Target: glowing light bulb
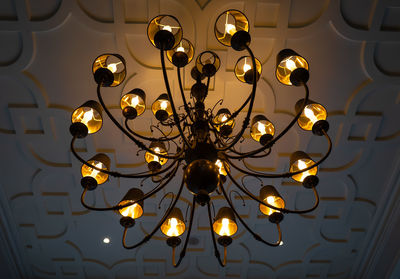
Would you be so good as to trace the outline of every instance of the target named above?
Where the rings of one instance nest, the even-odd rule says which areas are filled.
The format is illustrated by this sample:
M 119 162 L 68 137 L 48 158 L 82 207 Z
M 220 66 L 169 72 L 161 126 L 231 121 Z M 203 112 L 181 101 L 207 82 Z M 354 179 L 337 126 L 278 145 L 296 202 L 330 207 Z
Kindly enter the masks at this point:
M 182 40 L 180 44 L 180 45 L 176 50 L 176 52 L 185 52 L 185 50 L 183 46 L 182 45 Z
M 162 28 L 162 30 L 166 30 L 167 31 L 172 32 L 172 27 L 168 25 L 163 25 Z
M 159 162 L 160 160 L 158 156 L 156 155 L 152 155 L 154 156 L 153 161 L 155 161 Z M 157 146 L 154 150 L 155 153 L 160 153 L 160 148 L 158 147 Z
M 243 71 L 246 72 L 251 69 L 251 66 L 249 64 L 245 63 L 243 67 Z
M 93 167 L 92 170 L 90 174 L 91 177 L 95 178 L 95 177 L 101 172 L 95 169 Z M 94 166 L 101 169 L 102 167 L 102 163 L 100 162 L 94 165 Z
M 103 239 L 103 243 L 108 244 L 110 243 L 110 238 L 106 237 Z
M 229 118 L 224 114 L 221 119 L 221 122 L 224 122 Z
M 267 203 L 271 205 L 274 205 L 275 199 L 273 196 L 268 196 L 267 199 Z
M 135 97 L 131 99 L 131 105 L 132 107 L 136 107 L 139 103 L 139 98 L 140 97 L 136 96 Z
M 256 122 L 258 123 L 257 126 L 258 131 L 263 135 L 267 133 L 266 131 L 266 127 L 265 124 L 264 124 L 261 122 Z
M 286 62 L 285 67 L 291 71 L 295 70 L 297 67 L 296 68 L 296 63 L 292 60 L 291 59 L 287 59 Z
M 170 218 L 168 222 L 170 227 L 168 231 L 167 230 L 167 235 L 170 236 L 178 236 L 180 235 L 177 228 L 178 224 L 178 220 L 175 218 Z
M 84 111 L 84 110 L 79 114 L 77 118 L 81 118 L 80 122 L 87 126 L 88 126 L 88 122 L 92 120 L 94 117 L 94 113 L 93 109 L 91 109 L 85 112 Z
M 160 107 L 162 110 L 166 110 L 168 106 L 168 102 L 166 101 L 161 101 L 160 106 Z
M 225 218 L 223 218 L 222 221 L 222 225 L 219 235 L 224 236 L 224 235 L 228 235 L 229 237 L 229 219 Z
M 225 34 L 227 34 L 227 33 L 231 35 L 232 35 L 236 32 L 236 28 L 235 25 L 231 24 L 228 23 L 229 14 L 227 12 L 226 17 L 225 30 Z
M 107 69 L 108 69 L 113 73 L 115 73 L 117 70 L 117 65 L 121 64 L 123 62 L 118 62 L 116 63 L 112 63 L 107 65 Z
M 311 109 L 307 107 L 304 108 L 304 113 L 307 118 L 309 118 L 309 119 L 313 124 L 318 121 L 318 119 L 315 115 L 312 109 Z
M 298 160 L 298 166 L 299 170 L 302 170 L 307 168 L 307 164 L 302 160 Z M 304 171 L 306 172 L 301 173 L 301 179 L 299 180 L 303 181 L 309 174 L 309 171 Z

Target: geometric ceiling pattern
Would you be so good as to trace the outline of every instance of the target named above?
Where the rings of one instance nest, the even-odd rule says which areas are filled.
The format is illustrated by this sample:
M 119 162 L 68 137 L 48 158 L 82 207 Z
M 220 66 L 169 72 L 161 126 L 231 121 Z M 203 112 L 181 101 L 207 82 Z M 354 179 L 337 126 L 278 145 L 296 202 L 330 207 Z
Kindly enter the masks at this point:
M 0 128 L 2 152 L 0 186 L 1 270 L 6 278 L 358 278 L 397 278 L 400 272 L 397 234 L 400 230 L 400 124 L 400 2 L 391 0 L 253 0 L 245 1 L 209 0 L 36 0 L 1 0 L 0 5 Z M 148 106 L 164 89 L 158 51 L 152 47 L 146 36 L 147 21 L 159 14 L 175 15 L 183 27 L 184 36 L 193 43 L 197 54 L 207 49 L 215 51 L 221 59 L 221 68 L 211 83 L 211 90 L 206 105 L 211 106 L 220 99 L 233 112 L 247 98 L 250 87 L 239 83 L 233 73 L 234 64 L 243 53 L 222 47 L 214 37 L 213 28 L 217 16 L 230 7 L 246 13 L 250 23 L 251 45 L 256 57 L 263 63 L 263 73 L 258 85 L 255 112 L 264 114 L 274 123 L 278 134 L 294 116 L 294 103 L 304 95 L 301 88 L 282 86 L 274 77 L 275 57 L 282 48 L 291 48 L 307 59 L 310 65 L 310 97 L 327 108 L 333 147 L 332 155 L 319 167 L 321 203 L 315 211 L 304 215 L 286 215 L 282 223 L 283 245 L 275 248 L 261 245 L 240 224 L 232 245 L 228 247 L 228 266 L 222 269 L 214 258 L 205 207 L 197 209 L 187 254 L 179 268 L 172 268 L 170 250 L 161 231 L 149 242 L 135 250 L 126 250 L 121 246 L 122 228 L 119 224 L 119 215 L 113 212 L 90 212 L 81 206 L 80 163 L 71 155 L 69 130 L 71 111 L 88 99 L 95 99 L 96 86 L 91 73 L 91 65 L 95 57 L 105 52 L 120 53 L 127 61 L 127 79 L 120 87 L 104 89 L 104 98 L 112 113 L 122 122 L 122 117 L 118 104 L 121 95 L 136 87 L 144 89 L 147 95 L 147 111 L 133 123 L 136 131 L 150 136 L 149 124 L 157 124 Z M 76 142 L 80 155 L 87 159 L 99 152 L 106 153 L 112 159 L 111 168 L 123 172 L 138 172 L 146 169 L 142 153 L 105 118 L 101 132 Z M 328 146 L 322 137 L 315 137 L 295 126 L 274 148 L 269 158 L 247 162 L 259 171 L 287 171 L 290 152 L 304 150 L 318 160 Z M 163 214 L 169 202 L 158 203 L 166 192 L 177 190 L 182 172 L 176 177 L 164 191 L 145 202 L 145 214 L 128 233 L 127 243 L 134 243 L 150 231 Z M 87 196 L 88 201 L 99 206 L 115 205 L 132 186 L 142 187 L 145 193 L 155 186 L 148 182 L 112 178 Z M 276 241 L 277 233 L 252 200 L 245 200 L 245 207 L 236 196 L 234 202 L 239 212 L 252 228 L 269 241 Z M 274 184 L 290 208 L 302 209 L 314 201 L 312 193 L 289 179 L 265 180 L 264 184 Z M 185 189 L 177 205 L 184 213 L 191 199 L 191 194 Z M 167 72 L 172 80 L 172 95 L 176 96 L 179 88 L 171 63 Z M 189 73 L 193 63 L 184 72 L 184 88 L 188 97 L 192 81 Z M 214 192 L 212 199 L 216 209 L 225 205 L 222 196 Z M 249 189 L 258 196 L 259 182 L 247 179 Z M 258 146 L 247 139 L 239 149 L 246 151 Z M 228 191 L 236 189 L 229 181 L 225 186 Z M 110 238 L 110 244 L 102 243 L 105 236 Z M 240 181 L 240 174 L 232 173 Z

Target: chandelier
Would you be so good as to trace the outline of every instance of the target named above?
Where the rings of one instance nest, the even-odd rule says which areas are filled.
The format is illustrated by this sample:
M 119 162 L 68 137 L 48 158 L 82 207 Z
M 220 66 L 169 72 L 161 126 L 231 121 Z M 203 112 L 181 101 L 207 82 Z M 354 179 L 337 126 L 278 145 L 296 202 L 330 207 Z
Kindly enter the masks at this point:
M 160 15 L 152 19 L 148 25 L 147 34 L 151 44 L 159 50 L 166 93 L 160 95 L 151 105 L 151 110 L 158 122 L 156 127 L 162 136 L 148 137 L 135 132 L 131 127 L 131 122 L 136 121 L 146 110 L 146 93 L 137 87 L 121 97 L 120 104 L 124 121 L 124 126 L 110 113 L 102 99 L 101 87 L 116 87 L 124 81 L 126 74 L 125 59 L 117 54 L 102 54 L 94 60 L 92 70 L 97 86 L 98 102 L 91 99 L 73 111 L 70 131 L 72 135 L 71 148 L 73 154 L 82 164 L 81 170 L 83 191 L 80 202 L 89 210 L 102 211 L 115 211 L 121 215 L 120 223 L 124 228 L 122 242 L 124 248 L 133 249 L 149 241 L 159 230 L 167 236 L 166 244 L 172 248 L 172 265 L 179 266 L 185 255 L 192 228 L 196 204 L 207 207 L 209 226 L 215 256 L 221 266 L 226 266 L 227 248 L 233 241 L 232 236 L 239 230 L 236 220 L 258 241 L 270 246 L 278 246 L 283 243 L 280 222 L 287 213 L 303 214 L 313 211 L 319 205 L 319 197 L 315 188 L 319 181 L 317 176 L 318 166 L 330 155 L 332 144 L 327 132 L 329 128 L 326 109 L 320 104 L 310 100 L 307 82 L 309 78 L 308 61 L 291 49 L 284 49 L 277 54 L 276 77 L 279 82 L 287 86 L 302 86 L 305 90 L 305 96 L 295 104 L 295 118 L 276 136 L 275 125 L 264 115 L 252 115 L 258 81 L 261 75 L 261 63 L 255 57 L 249 46 L 251 40 L 248 20 L 244 14 L 236 9 L 223 12 L 217 19 L 214 28 L 216 38 L 220 43 L 237 51 L 247 50 L 248 54 L 237 61 L 234 71 L 238 81 L 249 84 L 251 92 L 240 108 L 233 112 L 226 108 L 213 112 L 219 102 L 212 108 L 205 107 L 210 81 L 220 67 L 220 60 L 216 53 L 208 50 L 199 54 L 191 71 L 191 76 L 195 81 L 191 89 L 191 100 L 187 101 L 182 85 L 181 70 L 193 60 L 194 48 L 190 41 L 183 37 L 183 30 L 178 20 L 172 15 Z M 88 160 L 83 159 L 77 152 L 74 146 L 76 140 L 100 131 L 103 121 L 103 110 L 118 129 L 144 152 L 144 157 L 149 171 L 127 174 L 110 170 L 110 158 L 104 154 L 97 154 Z M 285 173 L 265 173 L 251 168 L 244 159 L 264 158 L 269 155 L 274 144 L 285 135 L 297 123 L 302 129 L 327 139 L 329 146 L 325 155 L 316 162 L 305 152 L 297 151 L 291 154 L 289 171 Z M 127 232 L 143 214 L 146 200 L 168 186 L 181 168 L 182 180 L 177 191 L 167 193 L 161 200 L 172 194 L 171 203 L 153 230 L 137 243 L 132 245 L 126 243 Z M 155 188 L 146 193 L 136 187 L 129 190 L 119 203 L 112 207 L 98 208 L 85 203 L 85 194 L 107 181 L 110 176 L 121 178 L 145 179 L 150 177 Z M 243 199 L 237 190 L 226 191 L 225 183 L 227 178 L 246 196 L 259 204 L 259 209 L 277 229 L 278 237 L 276 242 L 270 243 L 250 228 L 238 213 L 231 199 L 232 192 Z M 302 210 L 289 209 L 285 205 L 285 200 L 273 185 L 263 185 L 263 178 L 291 178 L 314 192 L 315 202 L 310 208 Z M 165 62 L 165 56 L 176 67 L 184 113 L 178 113 L 170 88 Z M 231 169 L 260 180 L 259 195 L 249 191 L 244 182 L 240 183 L 233 178 Z M 185 186 L 193 196 L 188 221 L 184 219 L 182 212 L 176 205 Z M 245 133 L 250 133 L 251 139 L 259 143 L 261 147 L 245 152 L 240 152 L 237 147 L 243 143 Z M 227 206 L 220 208 L 216 214 L 210 195 L 223 195 Z M 248 106 L 246 115 L 236 134 L 232 135 L 238 114 Z M 187 230 L 186 236 L 178 260 L 175 259 L 175 248 L 181 244 L 180 236 Z M 217 243 L 223 247 L 224 253 L 222 258 Z M 176 130 L 177 134 L 171 137 L 172 130 Z

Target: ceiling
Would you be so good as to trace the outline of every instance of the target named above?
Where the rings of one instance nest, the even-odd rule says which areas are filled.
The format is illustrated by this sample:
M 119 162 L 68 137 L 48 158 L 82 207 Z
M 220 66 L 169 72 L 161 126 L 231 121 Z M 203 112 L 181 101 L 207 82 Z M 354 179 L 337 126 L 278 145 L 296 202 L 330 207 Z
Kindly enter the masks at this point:
M 0 186 L 0 268 L 4 278 L 306 278 L 400 278 L 400 241 L 397 236 L 400 230 L 400 51 L 400 2 L 392 0 L 259 0 L 244 1 L 210 0 L 78 0 L 72 1 L 50 0 L 0 0 L 0 58 L 1 108 L 0 127 L 2 151 Z M 91 65 L 95 57 L 105 52 L 120 53 L 127 61 L 127 80 L 120 87 L 104 89 L 104 99 L 114 115 L 122 121 L 118 106 L 120 95 L 136 87 L 146 90 L 148 106 L 164 90 L 158 52 L 146 38 L 147 21 L 159 14 L 172 14 L 180 20 L 184 34 L 194 45 L 197 54 L 207 49 L 215 51 L 221 59 L 221 68 L 211 83 L 208 107 L 223 98 L 225 107 L 235 110 L 247 96 L 250 86 L 240 84 L 233 75 L 233 66 L 242 54 L 220 46 L 213 35 L 213 24 L 219 14 L 229 8 L 239 9 L 249 17 L 253 51 L 263 65 L 263 73 L 258 85 L 255 111 L 267 115 L 278 131 L 282 131 L 293 116 L 295 102 L 303 96 L 302 89 L 280 85 L 274 76 L 275 56 L 283 48 L 292 48 L 308 59 L 310 66 L 310 98 L 323 104 L 327 108 L 333 147 L 332 156 L 319 168 L 321 204 L 315 211 L 306 215 L 286 215 L 282 223 L 284 245 L 274 248 L 260 245 L 240 224 L 232 245 L 228 247 L 228 267 L 218 267 L 212 248 L 205 208 L 198 207 L 187 255 L 178 269 L 171 267 L 171 252 L 160 232 L 152 241 L 135 250 L 125 250 L 121 244 L 122 228 L 119 224 L 119 215 L 113 212 L 89 212 L 80 205 L 80 164 L 71 154 L 69 148 L 71 137 L 68 131 L 71 112 L 85 101 L 96 98 L 95 85 L 91 72 Z M 145 171 L 142 151 L 137 157 L 137 148 L 112 125 L 106 118 L 101 132 L 78 141 L 79 154 L 88 159 L 99 151 L 108 154 L 112 160 L 111 168 L 123 172 Z M 323 138 L 313 136 L 296 126 L 277 144 L 268 159 L 250 161 L 258 170 L 282 172 L 288 169 L 289 154 L 296 150 L 305 150 L 318 160 L 328 147 Z M 128 233 L 127 243 L 138 241 L 155 225 L 168 205 L 168 200 L 157 206 L 164 194 L 159 194 L 145 202 L 145 214 Z M 88 196 L 88 200 L 98 206 L 110 205 L 118 202 L 130 187 L 138 186 L 140 181 L 113 178 Z M 261 214 L 256 203 L 247 199 L 244 207 L 237 196 L 234 201 L 240 213 L 249 225 L 269 241 L 276 241 L 277 234 L 273 226 Z M 276 186 L 290 208 L 304 208 L 313 202 L 311 192 L 287 179 L 264 181 Z M 149 125 L 157 122 L 148 109 L 134 124 L 136 131 L 150 136 Z M 184 213 L 192 197 L 186 189 L 178 204 Z M 184 85 L 188 96 L 192 82 L 189 72 L 194 62 L 184 72 Z M 179 94 L 175 73 L 169 63 L 173 94 Z M 181 171 L 165 192 L 176 192 L 182 175 Z M 241 150 L 250 150 L 258 146 L 247 138 L 241 145 Z M 225 205 L 221 197 L 214 193 L 213 200 L 216 209 Z M 249 179 L 248 188 L 257 194 L 260 185 Z M 146 193 L 155 185 L 146 182 L 142 188 Z M 229 191 L 236 188 L 227 180 L 225 186 Z M 105 236 L 112 240 L 109 244 L 102 243 Z

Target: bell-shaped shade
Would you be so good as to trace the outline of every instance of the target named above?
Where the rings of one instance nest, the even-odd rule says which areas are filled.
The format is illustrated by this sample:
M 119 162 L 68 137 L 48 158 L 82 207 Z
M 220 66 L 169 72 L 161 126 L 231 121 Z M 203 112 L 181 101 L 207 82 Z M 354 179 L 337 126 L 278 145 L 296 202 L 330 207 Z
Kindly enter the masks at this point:
M 251 129 L 250 133 L 252 138 L 256 141 L 260 142 L 263 146 L 265 144 L 270 140 L 271 140 L 274 135 L 275 131 L 274 125 L 264 116 L 262 115 L 256 115 L 252 120 L 251 125 Z
M 234 213 L 230 207 L 222 207 L 218 212 L 214 222 L 213 224 L 213 228 L 214 232 L 221 236 L 231 236 L 236 233 L 238 228 L 235 219 Z
M 290 172 L 296 172 L 307 168 L 311 166 L 316 163 L 304 152 L 301 151 L 297 151 L 293 153 L 292 154 L 290 158 Z M 298 174 L 292 176 L 292 179 L 299 182 L 303 182 L 306 177 L 312 175 L 316 175 L 318 170 L 317 166 L 312 168 L 311 169 Z
M 176 66 L 179 67 L 183 67 L 192 61 L 194 56 L 194 48 L 191 42 L 186 39 L 184 37 L 176 47 L 172 49 L 167 51 L 167 56 L 168 60 Z
M 147 34 L 150 41 L 155 47 L 159 48 L 163 47 L 165 51 L 166 50 L 172 49 L 178 46 L 182 38 L 183 32 L 182 28 L 178 20 L 174 16 L 168 15 L 158 15 L 149 22 L 147 30 Z M 159 41 L 163 41 L 162 45 Z M 169 33 L 165 32 L 171 32 Z M 167 42 L 164 41 L 167 40 Z
M 274 186 L 270 185 L 269 185 L 262 187 L 260 191 L 260 200 L 273 206 L 279 208 L 283 209 L 285 207 L 285 203 L 284 201 L 277 191 Z M 279 212 L 279 211 L 272 209 L 260 203 L 259 207 L 260 211 L 265 215 L 269 216 L 273 213 L 275 212 Z
M 220 176 L 227 176 L 227 175 L 230 170 L 229 165 L 225 162 L 224 162 L 219 159 L 217 159 L 217 161 L 215 163 L 216 166 L 218 167 Z
M 210 77 L 214 75 L 218 70 L 220 67 L 220 59 L 217 54 L 211 51 L 204 51 L 197 57 L 196 62 L 196 67 L 198 71 L 206 76 Z
M 126 94 L 122 96 L 120 103 L 121 110 L 122 110 L 125 117 L 126 117 L 130 115 L 134 115 L 134 117 L 139 116 L 144 112 L 146 107 L 145 104 L 145 92 L 139 88 L 135 88 Z
M 218 41 L 222 44 L 226 46 L 231 46 L 231 39 L 234 34 L 239 31 L 244 31 L 249 32 L 249 25 L 248 20 L 245 15 L 241 12 L 237 10 L 228 10 L 220 14 L 215 23 L 214 29 L 215 35 Z
M 147 151 L 145 154 L 145 159 L 148 164 L 149 169 L 152 170 L 158 170 L 169 160 L 166 158 L 160 157 L 151 153 Z M 167 155 L 167 150 L 164 143 L 160 141 L 154 141 L 150 143 L 149 149 L 153 150 L 156 153 L 162 155 Z
M 170 116 L 173 114 L 172 109 L 172 107 L 167 94 L 163 93 L 165 94 L 162 94 L 153 102 L 152 107 L 152 111 L 156 118 L 160 121 L 165 121 Z
M 95 79 L 97 83 L 102 83 L 103 86 L 108 86 L 113 87 L 117 86 L 123 82 L 126 76 L 126 68 L 125 61 L 123 57 L 117 54 L 102 54 L 96 58 L 92 65 L 92 69 Z
M 216 116 L 214 118 L 213 122 L 216 129 L 224 136 L 229 136 L 232 132 L 235 122 L 234 118 L 227 120 L 230 118 L 231 114 L 229 110 L 225 108 L 223 108 L 218 111 Z
M 82 105 L 73 111 L 71 119 L 72 123 L 81 123 L 85 125 L 88 129 L 88 133 L 91 134 L 96 132 L 99 131 L 102 126 L 103 121 L 102 120 L 102 109 L 99 103 L 95 101 L 91 100 L 86 102 Z
M 173 208 L 167 218 L 163 223 L 160 228 L 163 234 L 164 234 L 169 237 L 177 237 L 183 234 L 185 230 L 185 224 L 183 220 L 183 216 L 181 210 L 178 208 Z
M 235 75 L 238 79 L 240 81 L 244 83 L 247 83 L 252 84 L 253 82 L 253 72 L 254 74 L 252 60 L 250 56 L 242 56 L 237 62 L 234 69 L 235 73 Z M 256 67 L 256 80 L 258 81 L 261 75 L 262 69 L 262 67 L 260 61 L 256 58 L 255 57 Z
M 119 213 L 123 216 L 125 217 L 129 217 L 133 219 L 137 219 L 143 215 L 143 200 L 139 201 L 141 202 L 134 203 L 126 207 L 119 209 Z M 117 204 L 120 206 L 126 205 L 126 204 L 134 202 L 144 197 L 144 192 L 137 188 L 132 188 L 125 194 L 124 198 Z
M 276 76 L 279 82 L 286 85 L 292 85 L 290 78 L 292 73 L 297 69 L 303 68 L 308 71 L 309 67 L 308 63 L 305 58 L 299 55 L 294 51 L 290 49 L 284 49 L 278 54 L 277 59 L 276 72 Z
M 308 100 L 305 107 L 298 120 L 298 125 L 303 129 L 308 131 L 312 130 L 313 125 L 320 120 L 326 120 L 327 116 L 327 112 L 325 108 L 320 104 L 310 100 Z M 296 103 L 295 108 L 297 114 L 300 110 L 301 110 L 304 99 L 301 99 Z
M 81 171 L 82 177 L 87 177 L 89 176 L 93 178 L 97 181 L 97 184 L 102 184 L 107 181 L 108 177 L 108 174 L 102 172 L 86 165 L 87 164 L 83 164 L 81 168 Z M 89 164 L 103 170 L 107 170 L 108 171 L 110 167 L 110 160 L 109 158 L 106 154 L 100 153 L 98 154 L 97 154 L 88 161 Z

